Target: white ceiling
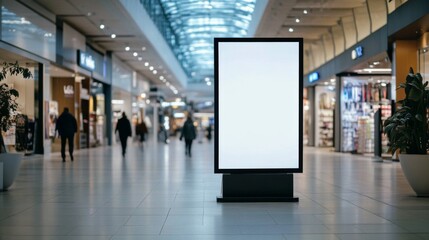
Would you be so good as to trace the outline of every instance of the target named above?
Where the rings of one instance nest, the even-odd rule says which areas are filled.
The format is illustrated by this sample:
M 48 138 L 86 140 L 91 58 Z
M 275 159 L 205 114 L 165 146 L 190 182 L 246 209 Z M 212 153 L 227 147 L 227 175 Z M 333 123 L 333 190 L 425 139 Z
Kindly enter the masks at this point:
M 179 92 L 183 92 L 183 88 L 169 69 L 167 64 L 162 61 L 159 54 L 154 49 L 130 17 L 124 10 L 119 2 L 114 0 L 34 0 L 40 5 L 56 15 L 65 22 L 84 35 L 88 41 L 103 51 L 111 51 L 120 59 L 135 70 L 143 75 L 155 85 L 166 93 L 166 96 L 176 97 L 172 91 L 165 86 L 159 79 L 160 74 L 163 74 L 174 86 L 178 88 Z M 148 61 L 158 72 L 157 76 L 153 74 L 148 67 L 143 64 Z M 105 29 L 99 29 L 100 24 L 106 25 Z M 117 36 L 115 39 L 110 38 L 113 33 Z M 125 50 L 126 45 L 130 47 L 130 51 Z M 138 53 L 138 57 L 133 56 L 134 51 Z
M 106 50 L 111 51 L 135 70 L 148 78 L 152 84 L 156 85 L 172 97 L 176 97 L 159 79 L 159 75 L 154 75 L 143 63 L 147 61 L 165 75 L 169 77 L 169 81 L 178 88 L 179 93 L 188 95 L 188 99 L 192 98 L 205 100 L 213 98 L 213 87 L 188 85 L 183 87 L 171 72 L 168 66 L 150 44 L 138 27 L 117 0 L 34 0 L 39 4 L 59 17 L 80 32 L 85 35 L 88 41 Z M 268 3 L 255 35 L 259 37 L 304 37 L 304 45 L 320 39 L 321 35 L 330 31 L 333 26 L 337 25 L 343 16 L 352 16 L 352 9 L 356 7 L 365 6 L 366 0 L 267 0 Z M 142 62 L 132 55 L 135 50 L 142 58 Z M 104 31 L 98 27 L 101 23 L 106 25 Z M 131 46 L 131 52 L 124 51 L 127 45 Z M 110 38 L 111 33 L 118 35 L 115 39 Z M 289 32 L 289 27 L 294 27 L 294 33 Z M 300 22 L 296 23 L 295 18 L 300 18 Z M 309 14 L 303 13 L 304 8 Z M 141 48 L 145 46 L 145 52 Z
M 255 35 L 258 37 L 303 37 L 305 42 L 309 42 L 319 40 L 322 34 L 328 33 L 332 27 L 338 25 L 342 17 L 353 16 L 353 8 L 365 6 L 366 0 L 269 0 L 269 2 L 257 31 Z M 294 32 L 289 32 L 290 27 L 294 27 Z M 299 23 L 296 22 L 296 18 L 300 19 Z M 307 14 L 304 14 L 304 10 L 307 10 Z

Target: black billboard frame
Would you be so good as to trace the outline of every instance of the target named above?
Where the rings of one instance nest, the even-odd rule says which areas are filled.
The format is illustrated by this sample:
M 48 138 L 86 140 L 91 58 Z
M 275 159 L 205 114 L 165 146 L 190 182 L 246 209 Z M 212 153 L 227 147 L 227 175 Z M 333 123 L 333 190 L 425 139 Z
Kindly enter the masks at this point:
M 275 174 L 303 173 L 303 79 L 303 38 L 214 38 L 214 86 L 215 102 L 214 106 L 215 118 L 215 141 L 214 145 L 215 149 L 214 169 L 214 173 L 219 174 L 268 174 L 270 173 Z M 219 138 L 219 56 L 219 43 L 222 42 L 295 42 L 299 44 L 299 97 L 298 101 L 299 107 L 299 134 L 298 139 L 299 143 L 298 158 L 298 168 L 266 168 L 230 169 L 219 169 L 219 141 L 222 141 Z

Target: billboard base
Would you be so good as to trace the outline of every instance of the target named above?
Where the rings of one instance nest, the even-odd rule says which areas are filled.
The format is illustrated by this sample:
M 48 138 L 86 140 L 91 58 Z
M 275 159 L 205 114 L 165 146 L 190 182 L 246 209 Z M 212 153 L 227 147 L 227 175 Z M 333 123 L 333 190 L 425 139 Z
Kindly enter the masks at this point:
M 222 179 L 222 196 L 217 198 L 217 202 L 299 202 L 298 198 L 293 196 L 293 174 L 223 174 Z

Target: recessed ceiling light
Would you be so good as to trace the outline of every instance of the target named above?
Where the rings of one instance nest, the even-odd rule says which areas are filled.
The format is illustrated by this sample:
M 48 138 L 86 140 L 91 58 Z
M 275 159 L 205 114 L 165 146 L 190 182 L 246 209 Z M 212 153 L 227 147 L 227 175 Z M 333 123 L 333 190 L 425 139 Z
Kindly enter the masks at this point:
M 299 17 L 298 19 L 297 17 L 295 20 L 296 23 L 299 23 L 300 21 Z
M 151 66 L 149 68 L 151 71 L 155 69 L 153 68 L 155 67 Z
M 138 60 L 141 61 L 142 61 L 142 57 L 138 57 Z
M 210 86 L 213 84 L 211 82 L 207 82 L 207 85 Z
M 128 47 L 127 45 L 125 48 L 126 51 L 129 51 L 130 49 L 129 45 Z
M 133 56 L 137 57 L 139 55 L 137 54 L 139 53 L 135 52 L 134 51 Z
M 164 79 L 164 76 L 160 76 L 159 79 L 162 80 Z
M 205 79 L 206 82 L 210 81 L 210 79 L 211 78 L 207 77 Z
M 99 28 L 102 29 L 106 28 L 105 27 L 105 25 L 104 24 L 100 24 Z
M 111 38 L 113 39 L 116 38 L 116 34 L 111 34 Z
M 293 28 L 289 28 L 289 32 L 293 32 L 295 30 Z
M 142 47 L 142 51 L 145 51 L 146 49 L 146 47 Z
M 304 15 L 305 14 L 308 14 L 308 11 L 307 10 L 303 10 Z
M 149 66 L 149 63 L 147 62 L 144 63 L 145 66 Z
M 157 75 L 155 74 L 157 74 L 157 70 L 153 70 L 153 74 Z

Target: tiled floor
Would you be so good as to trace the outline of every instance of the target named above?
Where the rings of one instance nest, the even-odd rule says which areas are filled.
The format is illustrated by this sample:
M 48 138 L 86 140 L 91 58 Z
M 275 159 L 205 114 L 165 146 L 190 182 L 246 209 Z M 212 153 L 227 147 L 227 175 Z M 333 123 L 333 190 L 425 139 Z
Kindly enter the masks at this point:
M 24 161 L 17 180 L 9 191 L 0 193 L 0 239 L 9 240 L 67 240 L 71 239 L 106 240 L 142 239 L 153 240 L 210 240 L 223 239 L 227 240 L 328 239 L 429 239 L 429 198 L 416 198 L 403 176 L 399 163 L 390 161 L 376 162 L 369 157 L 329 152 L 325 150 L 304 148 L 304 174 L 294 174 L 296 195 L 301 200 L 297 203 L 215 203 L 220 192 L 221 176 L 213 174 L 213 143 L 195 143 L 192 158 L 185 157 L 183 143 L 173 139 L 169 145 L 148 143 L 143 152 L 137 145 L 131 146 L 126 159 L 121 159 L 119 146 L 83 150 L 76 153 L 75 162 L 62 163 L 58 154 L 47 157 L 32 157 Z

